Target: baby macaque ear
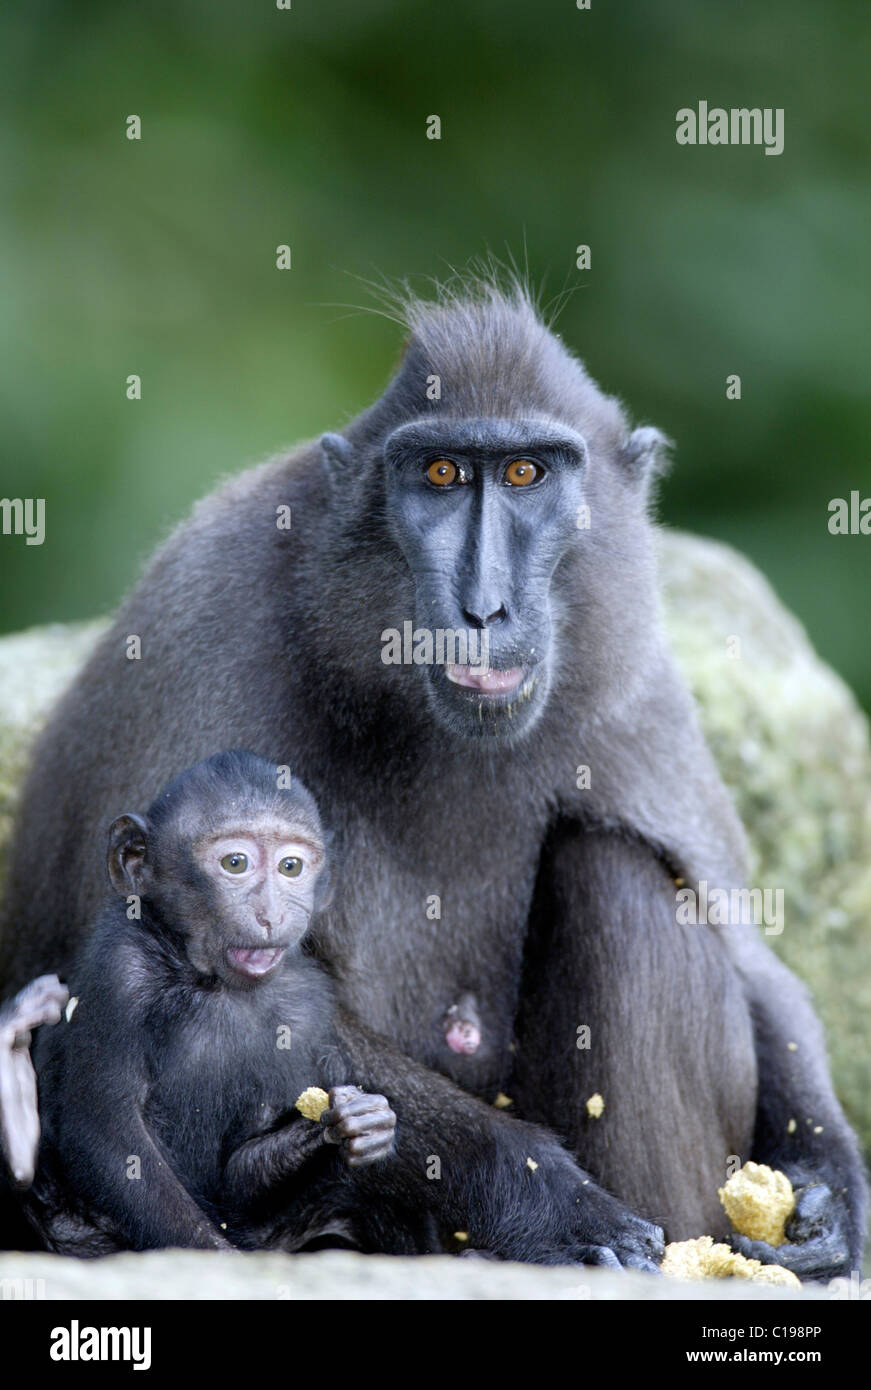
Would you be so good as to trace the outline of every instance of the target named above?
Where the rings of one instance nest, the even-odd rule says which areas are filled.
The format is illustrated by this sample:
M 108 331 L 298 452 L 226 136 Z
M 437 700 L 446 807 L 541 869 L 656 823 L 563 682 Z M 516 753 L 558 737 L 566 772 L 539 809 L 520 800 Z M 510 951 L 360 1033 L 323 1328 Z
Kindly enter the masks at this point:
M 620 449 L 619 458 L 624 470 L 635 481 L 642 484 L 665 473 L 670 465 L 669 451 L 673 442 L 659 430 L 652 426 L 641 426 L 630 434 Z
M 109 831 L 107 857 L 107 869 L 112 886 L 120 896 L 143 893 L 147 876 L 145 862 L 149 829 L 146 819 L 131 813 L 118 817 L 112 824 Z

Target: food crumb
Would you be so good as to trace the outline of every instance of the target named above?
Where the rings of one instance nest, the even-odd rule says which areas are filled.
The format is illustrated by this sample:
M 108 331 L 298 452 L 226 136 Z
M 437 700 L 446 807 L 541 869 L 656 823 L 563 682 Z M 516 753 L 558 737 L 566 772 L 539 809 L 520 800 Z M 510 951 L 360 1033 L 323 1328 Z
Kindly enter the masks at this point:
M 760 1261 L 742 1256 L 723 1243 L 715 1243 L 711 1235 L 667 1245 L 661 1266 L 662 1272 L 668 1276 L 685 1280 L 735 1277 L 757 1282 L 800 1287 L 800 1281 L 792 1271 L 777 1265 L 763 1265 Z
M 537 1162 L 530 1157 L 527 1157 L 526 1163 L 529 1168 L 532 1172 L 536 1171 L 539 1165 Z
M 494 1107 L 502 1109 L 511 1106 L 513 1102 L 512 1098 L 500 1091 L 497 1095 L 493 1102 Z
M 593 1118 L 599 1118 L 602 1114 L 605 1107 L 604 1099 L 600 1093 L 596 1092 L 586 1101 L 586 1109 L 589 1116 Z
M 301 1093 L 295 1103 L 295 1107 L 305 1118 L 315 1121 L 319 1121 L 323 1113 L 329 1106 L 329 1098 L 327 1092 L 318 1087 L 309 1087 Z

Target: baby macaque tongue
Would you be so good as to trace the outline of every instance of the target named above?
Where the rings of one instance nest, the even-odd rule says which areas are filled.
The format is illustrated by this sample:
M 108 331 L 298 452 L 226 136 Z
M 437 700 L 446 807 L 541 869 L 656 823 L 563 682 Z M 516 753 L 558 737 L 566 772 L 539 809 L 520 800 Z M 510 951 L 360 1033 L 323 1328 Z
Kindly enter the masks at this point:
M 492 668 L 487 669 L 465 665 L 447 665 L 446 672 L 448 679 L 460 686 L 492 694 L 510 693 L 519 687 L 524 677 L 524 671 L 522 667 L 509 668 L 502 670 Z
M 252 976 L 258 976 L 266 973 L 275 965 L 284 953 L 282 948 L 231 948 L 228 952 L 228 956 L 234 967 L 242 973 Z

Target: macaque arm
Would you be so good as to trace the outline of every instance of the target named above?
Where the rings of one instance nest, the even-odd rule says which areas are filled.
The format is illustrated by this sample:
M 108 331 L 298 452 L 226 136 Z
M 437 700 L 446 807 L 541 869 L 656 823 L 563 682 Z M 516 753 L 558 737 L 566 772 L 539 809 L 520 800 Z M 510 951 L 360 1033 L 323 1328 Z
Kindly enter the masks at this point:
M 210 1249 L 229 1248 L 229 1243 L 181 1183 L 147 1129 L 138 1107 L 132 1105 L 94 1114 L 93 1123 L 80 1127 L 77 1137 L 70 1133 L 63 1144 L 64 1160 L 73 1175 L 83 1174 L 83 1186 L 100 1211 L 119 1227 L 132 1249 L 141 1250 L 172 1247 Z M 70 1132 L 76 1129 L 76 1117 L 71 1117 Z
M 109 989 L 103 1000 L 91 999 L 80 1005 L 65 1039 L 66 1060 L 61 1093 L 54 1096 L 55 1144 L 72 1189 L 115 1225 L 130 1248 L 138 1250 L 173 1247 L 213 1249 L 228 1248 L 229 1243 L 179 1180 L 144 1118 L 149 1087 L 137 1041 L 143 1034 L 138 1022 L 129 996 Z
M 324 1144 L 338 1146 L 347 1167 L 365 1166 L 388 1156 L 392 1150 L 396 1117 L 383 1096 L 366 1093 L 352 1085 L 332 1087 L 329 1096 L 330 1107 L 318 1122 L 297 1116 L 279 1128 L 249 1140 L 232 1153 L 225 1168 L 224 1187 L 226 1198 L 230 1203 L 249 1202 L 266 1193 L 296 1172 L 305 1162 L 323 1149 Z
M 266 1193 L 292 1175 L 310 1158 L 322 1148 L 325 1136 L 323 1127 L 319 1122 L 305 1121 L 300 1115 L 276 1129 L 247 1141 L 230 1155 L 224 1171 L 224 1193 L 229 1203 L 249 1202 Z

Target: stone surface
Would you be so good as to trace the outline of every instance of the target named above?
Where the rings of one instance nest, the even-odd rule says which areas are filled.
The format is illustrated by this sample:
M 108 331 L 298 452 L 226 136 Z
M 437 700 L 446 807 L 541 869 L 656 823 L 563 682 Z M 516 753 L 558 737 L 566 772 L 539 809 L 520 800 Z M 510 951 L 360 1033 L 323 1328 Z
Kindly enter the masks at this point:
M 172 1251 L 117 1255 L 93 1262 L 48 1255 L 0 1254 L 0 1298 L 25 1297 L 98 1300 L 124 1298 L 167 1300 L 179 1299 L 316 1300 L 562 1300 L 789 1299 L 803 1301 L 832 1297 L 823 1285 L 805 1285 L 798 1291 L 726 1279 L 692 1283 L 647 1274 L 572 1267 L 551 1268 L 440 1256 L 405 1258 L 330 1252 L 293 1256 L 271 1253 L 249 1254 Z
M 782 606 L 758 570 L 729 547 L 687 535 L 663 533 L 661 562 L 667 625 L 674 651 L 697 699 L 706 736 L 748 832 L 753 853 L 752 884 L 784 889 L 785 923 L 782 934 L 767 936 L 768 943 L 808 984 L 824 1022 L 838 1093 L 867 1147 L 871 1147 L 871 759 L 867 721 L 845 683 L 816 656 L 800 624 Z M 729 655 L 738 638 L 740 656 Z
M 31 741 L 40 728 L 51 705 L 88 655 L 106 624 L 103 619 L 92 622 L 66 625 L 54 624 L 0 638 L 0 871 L 11 827 L 16 794 L 25 769 Z

